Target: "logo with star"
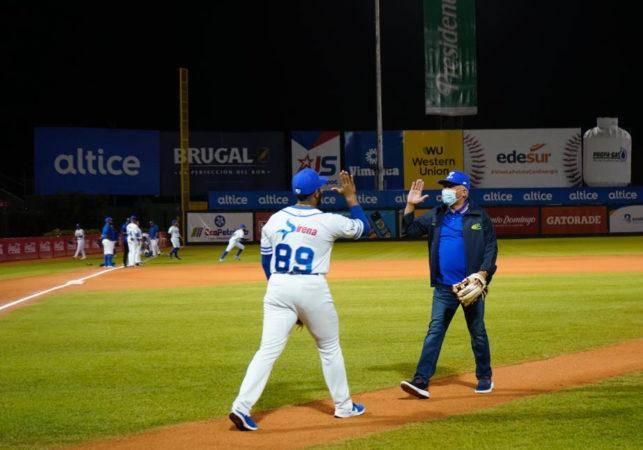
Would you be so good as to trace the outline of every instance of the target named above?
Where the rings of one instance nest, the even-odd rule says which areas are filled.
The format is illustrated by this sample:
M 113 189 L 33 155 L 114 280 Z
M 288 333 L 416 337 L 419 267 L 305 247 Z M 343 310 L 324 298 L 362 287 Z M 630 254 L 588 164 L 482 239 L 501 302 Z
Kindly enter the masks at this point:
M 226 226 L 225 225 L 226 221 L 224 216 L 218 215 L 217 215 L 214 220 L 214 222 L 215 226 L 220 227 Z
M 303 169 L 304 168 L 312 168 L 312 164 L 314 161 L 314 159 L 310 158 L 309 154 L 307 153 L 304 158 L 298 159 L 297 160 L 300 164 L 299 170 Z

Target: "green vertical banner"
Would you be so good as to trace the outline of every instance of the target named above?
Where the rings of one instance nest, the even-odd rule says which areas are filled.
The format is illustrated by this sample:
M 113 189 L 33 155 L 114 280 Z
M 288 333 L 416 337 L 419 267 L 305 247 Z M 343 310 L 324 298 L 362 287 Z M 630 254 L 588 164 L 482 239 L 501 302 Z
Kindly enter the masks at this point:
M 429 115 L 460 116 L 477 114 L 477 97 L 475 0 L 423 0 L 424 7 L 425 89 L 425 112 Z

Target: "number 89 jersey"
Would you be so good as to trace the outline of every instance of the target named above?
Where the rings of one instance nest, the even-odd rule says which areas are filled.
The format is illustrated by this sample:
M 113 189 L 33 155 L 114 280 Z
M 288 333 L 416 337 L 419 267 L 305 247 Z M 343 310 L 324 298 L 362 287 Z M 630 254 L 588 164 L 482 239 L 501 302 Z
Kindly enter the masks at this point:
M 349 238 L 358 239 L 362 234 L 364 226 L 361 220 L 348 218 L 337 214 L 325 213 L 311 207 L 297 206 L 290 206 L 272 215 L 262 229 L 261 250 L 261 255 L 272 255 L 271 264 L 271 273 L 314 274 L 326 274 L 329 269 L 332 247 L 335 240 L 339 238 Z

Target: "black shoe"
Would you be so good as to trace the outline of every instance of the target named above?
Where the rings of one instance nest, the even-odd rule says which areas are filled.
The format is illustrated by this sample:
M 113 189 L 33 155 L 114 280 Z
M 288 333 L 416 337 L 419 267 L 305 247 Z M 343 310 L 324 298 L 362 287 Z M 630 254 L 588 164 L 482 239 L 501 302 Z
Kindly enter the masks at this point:
M 431 396 L 428 390 L 429 384 L 424 382 L 420 379 L 417 378 L 412 381 L 403 381 L 399 384 L 402 390 L 409 394 L 421 399 L 427 399 Z

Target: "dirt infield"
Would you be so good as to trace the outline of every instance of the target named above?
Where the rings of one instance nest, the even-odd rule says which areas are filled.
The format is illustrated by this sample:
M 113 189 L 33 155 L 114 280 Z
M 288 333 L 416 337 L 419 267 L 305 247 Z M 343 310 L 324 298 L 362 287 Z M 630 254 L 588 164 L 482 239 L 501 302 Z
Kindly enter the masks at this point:
M 367 410 L 364 416 L 343 420 L 333 419 L 331 401 L 322 401 L 259 413 L 254 416 L 261 428 L 258 432 L 248 433 L 237 432 L 227 418 L 185 424 L 163 428 L 128 437 L 88 444 L 80 447 L 86 449 L 121 449 L 144 448 L 167 449 L 230 448 L 301 448 L 394 429 L 410 423 L 438 419 L 491 407 L 524 397 L 542 394 L 596 382 L 609 377 L 643 370 L 643 338 L 615 345 L 587 351 L 559 356 L 551 359 L 524 363 L 494 369 L 495 391 L 489 395 L 477 395 L 473 393 L 475 378 L 473 373 L 434 381 L 431 386 L 432 399 L 418 400 L 407 395 L 397 387 L 354 395 L 354 400 L 365 403 Z
M 263 281 L 265 277 L 259 263 L 236 263 L 231 261 L 223 264 L 218 263 L 182 266 L 180 262 L 170 265 L 151 265 L 147 267 L 124 269 L 92 279 L 81 285 L 67 287 L 59 292 L 146 289 L 155 289 L 198 286 L 210 286 L 258 281 Z M 498 272 L 503 275 L 527 275 L 576 273 L 643 272 L 643 256 L 624 256 L 512 257 L 500 258 L 498 262 Z M 329 280 L 354 279 L 416 278 L 428 277 L 428 262 L 423 258 L 418 259 L 339 261 L 332 262 Z M 61 274 L 7 279 L 0 281 L 0 306 L 22 297 L 101 270 L 97 267 Z M 14 307 L 17 308 L 40 301 L 42 297 Z M 0 313 L 5 314 L 13 309 L 8 309 Z

